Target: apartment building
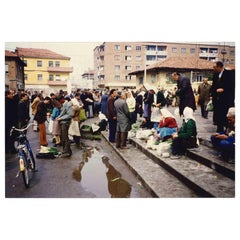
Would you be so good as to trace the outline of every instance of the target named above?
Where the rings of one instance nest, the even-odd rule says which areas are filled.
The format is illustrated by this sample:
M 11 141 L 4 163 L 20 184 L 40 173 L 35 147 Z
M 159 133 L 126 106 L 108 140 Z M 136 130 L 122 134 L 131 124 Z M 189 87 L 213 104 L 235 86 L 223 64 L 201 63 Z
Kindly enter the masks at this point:
M 235 66 L 235 48 L 234 43 L 227 45 L 223 43 L 216 44 L 190 43 L 181 43 L 159 42 L 105 42 L 94 49 L 94 87 L 102 87 L 106 86 L 118 88 L 128 87 L 133 88 L 140 84 L 138 83 L 135 75 L 129 75 L 129 73 L 144 69 L 149 66 L 165 60 L 171 57 L 193 57 L 214 62 L 217 61 L 222 61 L 231 66 Z
M 27 48 L 16 48 L 15 53 L 24 61 L 25 65 L 24 71 L 25 89 L 33 91 L 44 91 L 47 95 L 51 92 L 57 92 L 61 89 L 66 91 L 68 89 L 69 81 L 69 75 L 74 69 L 68 65 L 70 65 L 70 57 L 64 56 L 60 54 L 51 51 L 47 49 Z
M 23 61 L 18 57 L 16 53 L 6 50 L 5 51 L 5 89 L 9 89 L 16 90 L 21 89 L 25 87 L 24 78 L 24 67 L 25 65 Z

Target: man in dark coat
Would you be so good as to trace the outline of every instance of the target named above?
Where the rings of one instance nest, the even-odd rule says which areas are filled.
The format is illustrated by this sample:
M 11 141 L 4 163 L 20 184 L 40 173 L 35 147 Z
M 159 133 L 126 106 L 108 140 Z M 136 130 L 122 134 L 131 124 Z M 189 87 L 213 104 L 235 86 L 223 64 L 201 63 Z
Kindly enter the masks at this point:
M 198 102 L 201 108 L 201 116 L 204 118 L 208 118 L 208 110 L 206 109 L 207 105 L 210 100 L 210 92 L 211 86 L 208 82 L 208 78 L 204 78 L 203 81 L 203 83 L 199 85 L 198 90 L 199 98 Z
M 10 136 L 10 132 L 12 127 L 15 126 L 17 127 L 17 105 L 13 98 L 14 96 L 14 95 L 13 91 L 9 90 L 6 90 L 5 93 L 5 153 L 9 153 L 13 154 L 17 152 L 14 146 L 14 135 Z M 14 133 L 15 132 L 11 133 L 14 134 Z
M 118 93 L 118 99 L 114 102 L 114 106 L 116 111 L 117 117 L 117 123 L 116 142 L 116 147 L 119 148 L 123 149 L 127 149 L 126 143 L 128 132 L 131 128 L 131 119 L 129 110 L 128 106 L 126 102 L 126 96 L 127 98 L 126 92 L 122 92 L 124 91 Z
M 234 71 L 226 70 L 222 62 L 217 62 L 214 66 L 215 73 L 213 77 L 213 81 L 211 89 L 211 93 L 214 109 L 214 122 L 217 126 L 217 132 L 221 132 L 225 129 L 223 129 L 227 124 L 227 120 L 226 116 L 229 108 L 234 107 L 235 93 L 235 78 Z
M 181 75 L 180 73 L 174 72 L 172 75 L 173 80 L 177 81 L 177 88 L 176 95 L 180 96 L 179 97 L 180 102 L 179 105 L 179 112 L 180 116 L 183 115 L 183 111 L 185 107 L 189 107 L 193 109 L 194 112 L 196 109 L 196 104 L 195 100 L 194 95 L 190 81 L 190 79 L 185 76 Z
M 28 93 L 22 93 L 20 97 L 21 99 L 18 104 L 18 120 L 19 128 L 23 128 L 27 126 L 29 119 L 30 121 L 29 108 L 29 98 L 27 94 Z
M 116 112 L 114 107 L 114 103 L 116 99 L 117 93 L 118 92 L 114 89 L 111 89 L 109 95 L 107 102 L 107 117 L 109 125 L 109 141 L 113 143 L 115 142 L 116 134 L 117 119 Z

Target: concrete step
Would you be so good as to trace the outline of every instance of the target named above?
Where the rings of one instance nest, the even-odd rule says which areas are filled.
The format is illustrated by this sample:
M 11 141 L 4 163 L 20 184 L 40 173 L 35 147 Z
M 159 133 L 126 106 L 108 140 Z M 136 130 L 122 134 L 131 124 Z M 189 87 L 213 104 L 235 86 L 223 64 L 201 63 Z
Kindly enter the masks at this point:
M 182 182 L 156 163 L 150 158 L 138 149 L 131 144 L 128 145 L 129 149 L 120 150 L 115 147 L 115 144 L 109 143 L 115 150 L 127 165 L 131 171 L 135 174 L 142 184 L 154 197 L 165 198 L 193 198 L 199 196 L 195 193 L 185 185 Z M 105 139 L 108 139 L 108 132 L 101 132 Z
M 147 149 L 145 141 L 134 138 L 132 138 L 131 143 L 147 156 L 168 171 L 196 193 L 200 197 L 235 197 L 235 181 L 219 173 L 212 168 L 210 168 L 192 159 L 187 156 L 182 156 L 181 159 L 177 159 L 165 158 L 158 156 L 155 150 Z
M 187 156 L 204 165 L 210 168 L 227 177 L 233 180 L 235 180 L 235 164 L 231 164 L 219 159 L 220 158 L 216 155 L 216 151 L 210 146 L 210 147 L 205 145 L 199 144 L 201 145 L 197 148 L 193 149 L 188 149 L 187 152 Z

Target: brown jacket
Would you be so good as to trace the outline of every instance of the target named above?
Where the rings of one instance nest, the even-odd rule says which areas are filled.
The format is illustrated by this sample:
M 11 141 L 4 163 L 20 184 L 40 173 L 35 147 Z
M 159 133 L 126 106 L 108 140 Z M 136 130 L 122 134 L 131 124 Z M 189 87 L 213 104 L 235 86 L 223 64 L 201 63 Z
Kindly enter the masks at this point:
M 38 97 L 36 97 L 33 102 L 32 102 L 30 106 L 31 106 L 32 110 L 32 115 L 35 115 L 37 111 L 37 107 L 40 101 L 40 98 Z

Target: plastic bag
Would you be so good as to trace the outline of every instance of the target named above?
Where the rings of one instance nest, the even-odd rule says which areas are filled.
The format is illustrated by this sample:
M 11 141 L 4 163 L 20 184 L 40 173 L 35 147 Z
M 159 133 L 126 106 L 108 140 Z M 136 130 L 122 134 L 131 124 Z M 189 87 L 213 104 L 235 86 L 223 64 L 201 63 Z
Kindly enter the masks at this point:
M 49 120 L 48 129 L 49 133 L 52 133 L 53 127 L 53 120 L 51 119 Z
M 206 111 L 213 111 L 213 105 L 212 100 L 210 100 L 207 105 L 206 107 Z
M 159 122 L 161 118 L 160 109 L 161 108 L 155 107 L 152 108 L 151 118 L 151 122 Z
M 81 108 L 79 112 L 79 120 L 81 121 L 85 121 L 87 119 L 85 111 L 85 109 Z

